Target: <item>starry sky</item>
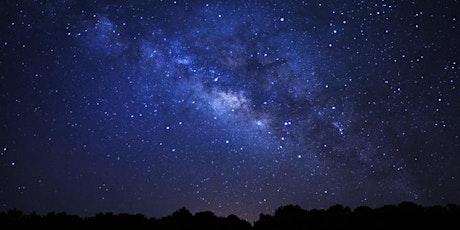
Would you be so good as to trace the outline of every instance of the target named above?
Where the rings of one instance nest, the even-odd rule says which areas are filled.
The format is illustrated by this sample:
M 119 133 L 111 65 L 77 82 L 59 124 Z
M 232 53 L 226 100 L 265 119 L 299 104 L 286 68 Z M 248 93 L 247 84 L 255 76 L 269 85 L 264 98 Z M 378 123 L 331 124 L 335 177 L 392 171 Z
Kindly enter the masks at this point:
M 453 0 L 415 1 L 129 1 L 25 1 L 4 2 L 0 11 L 0 210 L 17 209 L 45 214 L 51 211 L 90 216 L 100 212 L 143 214 L 149 217 L 163 217 L 184 206 L 192 212 L 211 211 L 220 216 L 234 214 L 248 220 L 256 220 L 261 212 L 269 214 L 282 205 L 297 204 L 306 209 L 325 208 L 335 204 L 376 207 L 408 200 L 423 205 L 441 205 L 460 202 L 460 104 L 459 3 Z

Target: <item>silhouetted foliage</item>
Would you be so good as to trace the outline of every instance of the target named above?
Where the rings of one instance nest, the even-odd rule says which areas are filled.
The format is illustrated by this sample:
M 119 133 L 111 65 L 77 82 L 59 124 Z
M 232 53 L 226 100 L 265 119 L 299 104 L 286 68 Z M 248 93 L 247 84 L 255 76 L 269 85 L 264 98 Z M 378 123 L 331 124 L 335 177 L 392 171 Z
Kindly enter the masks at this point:
M 353 210 L 348 207 L 340 205 L 335 205 L 326 210 L 319 210 L 315 209 L 310 211 L 303 210 L 298 206 L 289 205 L 278 208 L 273 216 L 264 214 L 260 215 L 259 220 L 254 223 L 253 229 L 325 229 L 385 229 L 394 228 L 398 229 L 402 227 L 412 228 L 423 228 L 430 227 L 435 228 L 460 227 L 460 209 L 458 205 L 449 205 L 446 207 L 439 206 L 429 207 L 425 207 L 409 202 L 403 202 L 396 206 L 392 205 L 388 205 L 375 209 L 369 207 L 361 206 Z
M 84 218 L 74 215 L 70 215 L 62 212 L 58 213 L 51 212 L 43 216 L 38 215 L 34 212 L 30 214 L 24 214 L 21 210 L 14 209 L 4 212 L 0 212 L 0 223 L 11 228 L 43 228 L 80 229 L 217 229 L 228 230 L 233 229 L 244 230 L 255 229 L 259 230 L 266 229 L 357 229 L 421 228 L 434 228 L 438 229 L 447 228 L 455 229 L 460 227 L 460 206 L 453 204 L 445 206 L 435 206 L 425 207 L 409 202 L 403 202 L 397 205 L 387 205 L 374 209 L 364 206 L 357 207 L 353 210 L 338 204 L 324 210 L 315 209 L 308 211 L 297 205 L 289 205 L 280 207 L 275 211 L 274 215 L 260 214 L 259 220 L 255 221 L 253 226 L 248 222 L 239 218 L 235 214 L 227 217 L 218 217 L 211 211 L 199 212 L 194 215 L 184 207 L 174 212 L 170 215 L 159 219 L 146 217 L 140 214 L 135 215 L 129 214 L 98 213 L 93 217 Z

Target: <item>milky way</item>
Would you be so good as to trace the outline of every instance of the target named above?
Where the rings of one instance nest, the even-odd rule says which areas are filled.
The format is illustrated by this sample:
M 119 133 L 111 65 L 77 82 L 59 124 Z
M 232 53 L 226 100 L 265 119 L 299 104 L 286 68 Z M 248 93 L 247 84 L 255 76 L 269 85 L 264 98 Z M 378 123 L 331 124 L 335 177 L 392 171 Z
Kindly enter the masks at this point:
M 139 213 L 160 218 L 183 206 L 194 212 L 209 210 L 221 216 L 232 214 L 254 221 L 260 213 L 271 213 L 279 206 L 296 203 L 307 209 L 328 207 L 338 203 L 354 207 L 365 205 L 372 207 L 408 201 L 429 205 L 459 202 L 460 127 L 459 52 L 459 4 L 455 1 L 368 1 L 139 1 L 119 4 L 103 1 L 65 1 L 57 3 L 42 1 L 10 1 L 0 9 L 0 101 L 2 109 L 0 117 L 0 206 L 3 211 L 14 208 L 41 213 L 60 211 L 87 216 L 100 212 Z

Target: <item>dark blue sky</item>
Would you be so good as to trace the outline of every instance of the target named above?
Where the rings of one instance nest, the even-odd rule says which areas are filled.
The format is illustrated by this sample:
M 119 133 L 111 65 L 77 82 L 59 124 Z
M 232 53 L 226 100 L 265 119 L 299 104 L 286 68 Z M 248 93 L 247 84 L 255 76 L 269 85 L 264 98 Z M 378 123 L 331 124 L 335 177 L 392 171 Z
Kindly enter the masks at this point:
M 460 180 L 460 130 L 459 3 L 455 1 L 189 1 L 71 1 L 5 1 L 0 10 L 0 184 L 0 210 L 17 209 L 44 214 L 53 211 L 89 216 L 99 212 L 138 213 L 161 218 L 184 206 L 193 212 L 209 210 L 219 215 L 235 215 L 253 221 L 261 213 L 271 213 L 279 206 L 296 203 L 306 209 L 325 208 L 338 203 L 352 207 L 364 205 L 372 207 L 409 201 L 425 205 L 459 203 Z

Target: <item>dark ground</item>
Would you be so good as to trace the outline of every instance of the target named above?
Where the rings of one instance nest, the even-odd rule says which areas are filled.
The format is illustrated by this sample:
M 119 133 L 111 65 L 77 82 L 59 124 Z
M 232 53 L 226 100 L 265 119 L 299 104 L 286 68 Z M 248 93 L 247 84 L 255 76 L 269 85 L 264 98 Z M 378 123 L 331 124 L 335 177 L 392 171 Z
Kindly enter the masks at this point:
M 460 224 L 460 206 L 452 204 L 445 206 L 422 206 L 409 202 L 403 202 L 398 205 L 388 205 L 374 209 L 364 206 L 353 209 L 339 205 L 335 205 L 325 210 L 305 210 L 297 205 L 290 205 L 279 207 L 273 215 L 261 214 L 258 220 L 252 224 L 233 215 L 225 217 L 217 217 L 214 213 L 207 211 L 193 214 L 184 207 L 165 217 L 159 218 L 148 218 L 141 214 L 124 214 L 100 213 L 92 217 L 85 218 L 64 213 L 56 213 L 52 212 L 45 215 L 39 215 L 35 213 L 26 214 L 18 210 L 12 210 L 0 213 L 0 222 L 3 226 L 32 228 L 43 228 L 88 229 L 181 229 L 237 229 L 241 230 L 248 229 L 310 229 L 355 228 L 364 229 L 413 228 L 445 228 L 456 229 Z

